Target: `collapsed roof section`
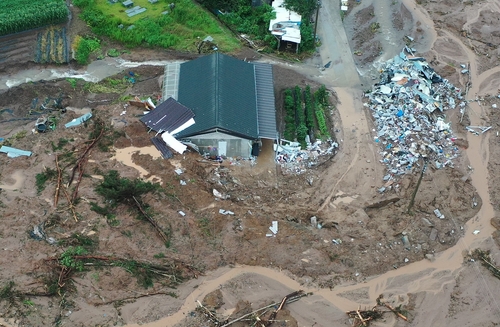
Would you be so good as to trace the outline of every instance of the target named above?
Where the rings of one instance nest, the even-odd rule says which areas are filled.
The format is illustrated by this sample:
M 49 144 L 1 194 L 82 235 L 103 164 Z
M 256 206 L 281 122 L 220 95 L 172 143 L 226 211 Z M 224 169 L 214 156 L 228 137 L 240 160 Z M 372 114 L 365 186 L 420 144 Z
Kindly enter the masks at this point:
M 140 119 L 144 123 L 151 129 L 159 133 L 168 132 L 171 134 L 175 134 L 192 125 L 195 123 L 193 119 L 195 115 L 190 109 L 181 104 L 171 97 L 160 104 L 154 109 Z
M 294 12 L 285 8 L 284 4 L 284 0 L 275 0 L 272 2 L 272 6 L 276 14 L 276 18 L 270 21 L 269 30 L 274 35 L 278 37 L 282 40 L 300 44 L 301 42 L 300 26 L 301 22 L 301 15 Z

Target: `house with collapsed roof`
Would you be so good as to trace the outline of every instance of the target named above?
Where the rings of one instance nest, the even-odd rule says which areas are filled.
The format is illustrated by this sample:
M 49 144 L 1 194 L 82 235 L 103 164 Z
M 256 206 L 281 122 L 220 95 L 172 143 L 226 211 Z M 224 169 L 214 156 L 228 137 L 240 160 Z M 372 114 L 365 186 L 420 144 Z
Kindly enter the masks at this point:
M 205 154 L 232 157 L 248 157 L 258 155 L 259 145 L 262 139 L 276 140 L 277 136 L 275 103 L 272 66 L 264 63 L 250 63 L 217 52 L 188 62 L 168 64 L 165 68 L 163 96 L 166 100 L 141 119 L 149 128 L 160 134 L 168 146 L 176 150 L 175 140 L 187 142 L 196 145 L 200 153 Z M 157 138 L 151 141 L 156 144 L 160 142 Z
M 272 3 L 273 10 L 276 14 L 276 18 L 271 20 L 270 19 L 269 30 L 278 40 L 278 50 L 284 41 L 289 45 L 293 45 L 294 44 L 296 48 L 296 52 L 298 52 L 299 45 L 301 42 L 301 35 L 300 30 L 301 20 L 301 16 L 295 12 L 285 8 L 284 0 L 274 0 Z

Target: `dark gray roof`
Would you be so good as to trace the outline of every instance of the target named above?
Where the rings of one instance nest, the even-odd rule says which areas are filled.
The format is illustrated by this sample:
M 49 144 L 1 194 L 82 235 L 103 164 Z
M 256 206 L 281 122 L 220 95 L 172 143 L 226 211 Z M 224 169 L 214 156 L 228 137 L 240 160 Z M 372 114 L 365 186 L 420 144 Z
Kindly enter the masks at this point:
M 195 116 L 194 112 L 178 102 L 174 99 L 170 97 L 165 101 L 158 105 L 155 109 L 143 116 L 140 120 L 153 130 L 157 132 L 162 132 L 164 131 L 171 132 L 179 127 Z
M 172 152 L 168 147 L 161 137 L 153 137 L 152 139 L 151 137 L 151 141 L 160 152 L 163 155 L 161 156 L 165 159 L 168 159 L 173 157 L 173 153 Z
M 259 136 L 260 138 L 275 139 L 277 136 L 276 120 L 275 101 L 273 79 L 273 70 L 272 65 L 264 63 L 254 63 L 255 71 L 256 89 L 258 116 L 258 122 Z
M 214 131 L 218 131 L 249 139 L 258 139 L 258 132 L 256 102 L 256 90 L 253 64 L 242 61 L 216 52 L 216 53 L 181 64 L 179 82 L 178 101 L 195 112 L 195 124 L 177 134 L 176 137 L 181 138 Z

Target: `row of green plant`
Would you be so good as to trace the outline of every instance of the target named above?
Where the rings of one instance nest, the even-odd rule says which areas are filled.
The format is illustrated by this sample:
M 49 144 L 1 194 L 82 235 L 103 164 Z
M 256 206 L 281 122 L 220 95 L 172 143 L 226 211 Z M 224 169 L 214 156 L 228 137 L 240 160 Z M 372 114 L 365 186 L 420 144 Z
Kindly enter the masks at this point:
M 330 106 L 329 100 L 329 96 L 325 86 L 323 84 L 316 92 L 314 96 L 315 100 L 314 105 L 315 103 L 315 114 L 318 127 L 321 137 L 329 138 L 330 136 L 329 130 L 326 121 L 326 113 Z
M 43 26 L 53 24 L 63 23 L 68 17 L 68 9 L 64 0 L 39 0 L 35 1 L 29 0 L 2 0 L 0 14 L 0 35 L 5 35 L 18 32 Z
M 321 86 L 313 95 L 310 86 L 306 86 L 304 90 L 297 86 L 293 89 L 286 89 L 284 92 L 284 118 L 285 126 L 283 136 L 286 140 L 293 141 L 295 140 L 305 147 L 305 140 L 307 135 L 314 136 L 318 138 L 326 138 L 330 137 L 329 131 L 326 121 L 325 110 L 329 108 L 328 94 L 326 90 L 325 86 Z
M 156 4 L 150 4 L 146 1 L 140 5 L 148 10 L 143 14 L 128 18 L 124 10 L 119 8 L 120 4 L 113 5 L 101 0 L 73 0 L 74 4 L 82 9 L 81 17 L 92 29 L 95 34 L 109 37 L 120 42 L 129 47 L 145 46 L 154 47 L 172 48 L 180 50 L 190 50 L 194 51 L 199 40 L 209 35 L 213 37 L 215 42 L 222 51 L 231 51 L 239 48 L 239 41 L 223 28 L 211 14 L 191 0 L 176 0 L 174 10 L 169 5 L 172 1 L 162 0 Z

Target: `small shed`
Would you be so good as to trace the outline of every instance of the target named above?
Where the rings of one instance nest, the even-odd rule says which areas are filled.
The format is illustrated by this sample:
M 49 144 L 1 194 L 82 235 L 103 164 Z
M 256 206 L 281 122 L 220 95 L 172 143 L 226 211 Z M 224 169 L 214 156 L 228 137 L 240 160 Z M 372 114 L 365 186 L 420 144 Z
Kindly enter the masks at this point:
M 127 8 L 129 8 L 133 6 L 134 4 L 132 0 L 127 0 L 123 2 L 122 1 L 122 5 Z

